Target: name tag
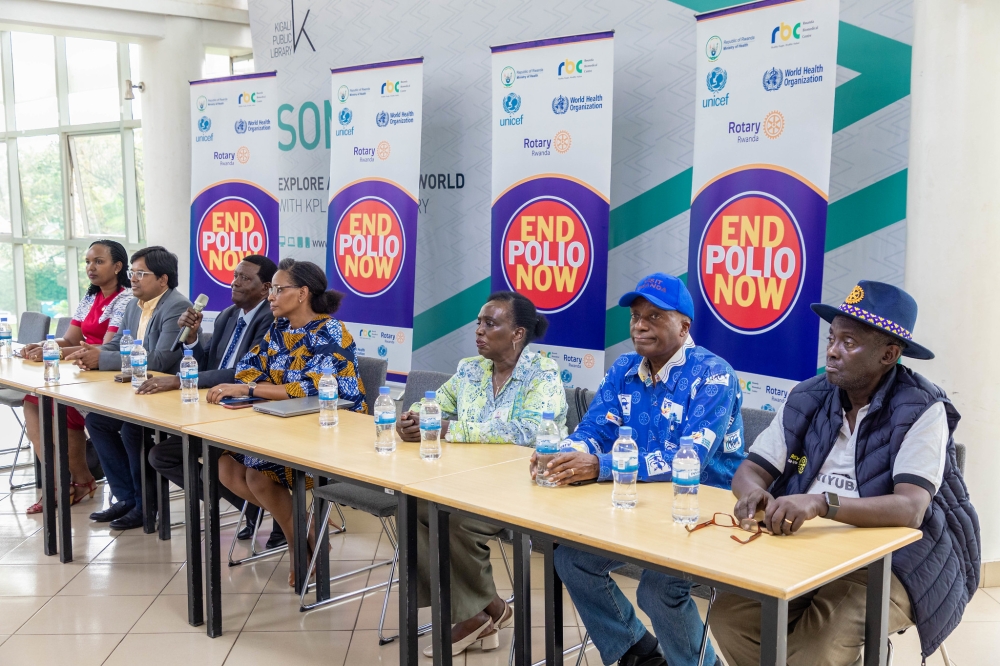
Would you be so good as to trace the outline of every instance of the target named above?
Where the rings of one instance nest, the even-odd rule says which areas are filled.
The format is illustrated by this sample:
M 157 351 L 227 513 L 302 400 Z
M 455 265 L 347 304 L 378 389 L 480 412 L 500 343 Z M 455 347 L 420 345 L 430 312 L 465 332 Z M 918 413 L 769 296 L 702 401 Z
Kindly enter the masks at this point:
M 627 417 L 630 416 L 631 406 L 631 394 L 619 394 L 618 397 L 622 410 L 622 414 Z
M 673 403 L 669 398 L 665 397 L 661 405 L 661 415 L 666 418 L 669 424 L 674 425 L 681 423 L 683 416 L 683 406 L 678 403 Z

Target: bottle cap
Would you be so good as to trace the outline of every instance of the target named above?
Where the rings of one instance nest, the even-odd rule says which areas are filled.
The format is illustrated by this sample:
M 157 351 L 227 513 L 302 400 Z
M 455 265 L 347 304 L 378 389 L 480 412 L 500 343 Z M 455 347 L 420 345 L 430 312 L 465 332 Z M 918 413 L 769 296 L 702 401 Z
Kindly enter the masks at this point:
M 7 321 L 7 317 L 0 317 L 0 322 L 5 322 Z
M 553 420 L 554 418 L 554 412 L 550 411 L 546 411 L 542 413 L 542 416 L 543 420 Z
M 187 349 L 185 350 L 184 351 L 184 356 L 187 357 L 193 357 L 193 350 Z
M 619 428 L 619 438 L 632 438 L 632 428 L 628 426 L 623 426 Z
M 389 395 L 390 393 L 390 387 L 386 386 L 381 386 L 379 390 L 380 395 Z
M 694 437 L 690 436 L 682 436 L 679 442 L 681 446 L 694 446 L 695 442 Z
M 55 338 L 54 334 L 47 334 L 46 339 L 49 340 L 54 340 Z
M 140 339 L 135 339 L 134 342 L 134 347 L 141 347 L 142 345 L 142 340 Z
M 123 335 L 131 335 L 131 333 L 130 329 L 126 329 L 123 331 Z
M 433 400 L 436 399 L 436 391 L 426 391 L 425 394 L 425 399 Z

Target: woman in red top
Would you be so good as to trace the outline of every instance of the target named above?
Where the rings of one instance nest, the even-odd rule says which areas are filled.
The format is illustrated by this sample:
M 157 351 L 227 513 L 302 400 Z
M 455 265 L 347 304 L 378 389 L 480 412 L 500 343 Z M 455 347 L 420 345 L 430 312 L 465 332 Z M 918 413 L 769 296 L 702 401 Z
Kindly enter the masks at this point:
M 116 241 L 101 239 L 91 244 L 86 254 L 86 271 L 91 284 L 79 305 L 64 337 L 56 340 L 62 349 L 64 357 L 79 349 L 82 342 L 98 346 L 112 338 L 120 325 L 126 305 L 132 297 L 127 272 L 128 256 L 124 247 Z M 96 482 L 86 461 L 86 438 L 84 432 L 84 418 L 76 409 L 67 408 L 68 444 L 72 499 L 73 504 L 81 502 L 85 495 L 93 496 L 96 490 Z M 27 434 L 36 454 L 40 456 L 38 410 L 38 399 L 29 395 L 23 402 Z M 22 356 L 29 360 L 41 362 L 41 345 L 33 344 L 23 348 Z M 27 514 L 42 512 L 40 501 L 28 508 Z

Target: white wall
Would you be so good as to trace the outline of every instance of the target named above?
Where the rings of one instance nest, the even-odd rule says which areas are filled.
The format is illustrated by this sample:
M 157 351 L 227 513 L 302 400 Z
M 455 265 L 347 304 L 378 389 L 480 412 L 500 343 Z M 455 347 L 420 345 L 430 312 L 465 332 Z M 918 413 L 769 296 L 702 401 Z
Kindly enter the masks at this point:
M 914 337 L 936 352 L 936 360 L 915 362 L 911 365 L 946 390 L 963 417 L 955 437 L 969 447 L 966 478 L 982 523 L 983 561 L 1000 561 L 1000 482 L 1000 446 L 994 439 L 1000 432 L 1000 300 L 997 296 L 997 265 L 1000 260 L 1000 102 L 1000 48 L 1000 3 L 996 0 L 916 0 L 912 80 L 912 107 L 907 216 L 908 220 L 906 287 L 921 307 Z

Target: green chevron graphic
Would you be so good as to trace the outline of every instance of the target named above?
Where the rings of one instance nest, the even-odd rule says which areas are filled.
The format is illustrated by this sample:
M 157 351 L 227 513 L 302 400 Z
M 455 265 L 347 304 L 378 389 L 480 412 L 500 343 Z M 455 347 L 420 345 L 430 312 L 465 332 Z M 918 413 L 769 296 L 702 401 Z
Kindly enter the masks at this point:
M 839 22 L 837 63 L 860 74 L 836 89 L 833 132 L 838 131 L 906 97 L 910 91 L 910 65 L 912 50 L 910 46 L 844 22 Z M 829 205 L 825 251 L 832 250 L 901 220 L 906 216 L 906 171 L 905 169 Z M 624 244 L 687 210 L 690 205 L 693 169 L 688 169 L 609 211 L 609 250 Z M 472 321 L 489 293 L 490 278 L 486 278 L 414 317 L 414 351 Z M 614 307 L 606 311 L 606 348 L 628 339 L 628 310 Z M 675 4 L 700 12 L 731 6 L 732 0 L 674 0 Z

